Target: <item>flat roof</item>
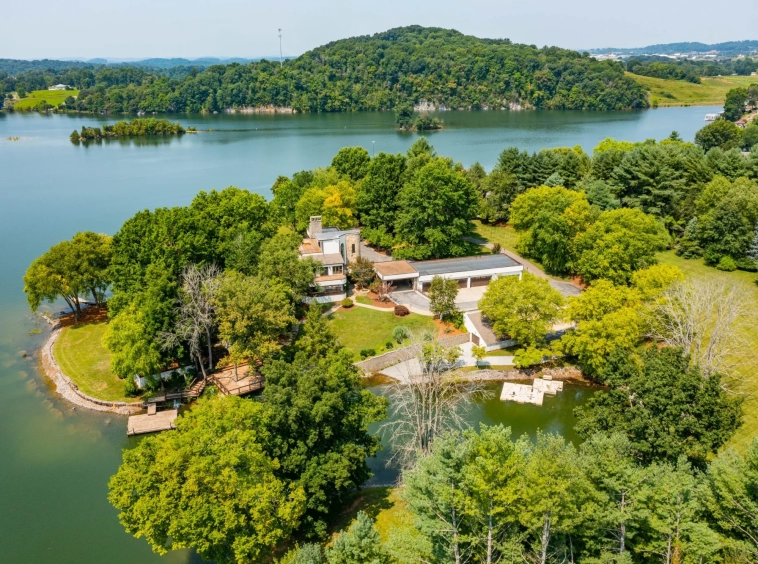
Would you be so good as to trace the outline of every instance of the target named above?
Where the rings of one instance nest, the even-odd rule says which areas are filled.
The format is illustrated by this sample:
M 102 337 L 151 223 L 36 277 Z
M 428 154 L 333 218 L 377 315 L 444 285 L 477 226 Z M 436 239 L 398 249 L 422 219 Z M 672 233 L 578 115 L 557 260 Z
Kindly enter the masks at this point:
M 382 262 L 374 264 L 374 268 L 380 277 L 402 275 L 409 275 L 409 277 L 414 277 L 418 276 L 418 272 L 416 270 L 411 264 L 404 260 L 398 260 L 396 261 Z
M 325 253 L 320 255 L 310 255 L 304 258 L 311 258 L 316 261 L 324 265 L 331 265 L 344 264 L 344 260 L 343 256 L 339 253 Z
M 314 238 L 318 241 L 331 240 L 342 236 L 348 234 L 357 234 L 361 231 L 357 229 L 347 230 L 341 230 L 335 227 L 325 227 L 320 233 L 316 234 Z
M 461 272 L 493 269 L 522 266 L 521 264 L 508 256 L 503 254 L 491 254 L 486 255 L 437 260 L 419 261 L 410 263 L 419 273 L 421 276 L 438 275 Z

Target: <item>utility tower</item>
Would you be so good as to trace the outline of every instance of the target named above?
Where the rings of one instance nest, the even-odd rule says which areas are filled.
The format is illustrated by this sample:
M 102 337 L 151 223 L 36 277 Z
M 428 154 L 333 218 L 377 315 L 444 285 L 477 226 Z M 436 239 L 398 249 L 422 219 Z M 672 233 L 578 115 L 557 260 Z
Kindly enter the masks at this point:
M 279 34 L 280 52 L 280 69 L 283 65 L 282 50 L 282 30 L 280 27 L 278 30 Z

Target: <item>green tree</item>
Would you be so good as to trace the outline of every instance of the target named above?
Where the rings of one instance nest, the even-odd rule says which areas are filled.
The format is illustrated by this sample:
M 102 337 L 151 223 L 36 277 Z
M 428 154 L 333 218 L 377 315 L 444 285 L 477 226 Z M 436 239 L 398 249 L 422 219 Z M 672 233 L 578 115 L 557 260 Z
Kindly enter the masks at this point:
M 371 518 L 364 511 L 359 511 L 355 522 L 345 531 L 340 532 L 335 539 L 333 545 L 325 550 L 327 564 L 388 564 L 392 561 L 383 547 L 378 533 Z
M 577 236 L 586 230 L 593 217 L 593 213 L 584 193 L 557 187 L 540 186 L 526 191 L 515 199 L 511 207 L 510 223 L 520 234 L 518 250 L 526 256 L 534 257 L 542 263 L 548 273 L 565 274 L 573 271 L 575 259 L 574 242 Z
M 281 283 L 288 288 L 293 302 L 299 301 L 301 296 L 305 294 L 312 282 L 318 266 L 311 258 L 301 259 L 297 250 L 302 240 L 295 232 L 286 234 L 278 234 L 262 244 L 258 265 L 257 274 L 260 278 Z
M 471 540 L 479 556 L 478 560 L 490 564 L 497 562 L 504 558 L 511 561 L 520 551 L 518 522 L 523 492 L 522 487 L 526 464 L 523 440 L 515 444 L 511 439 L 511 430 L 502 426 L 482 426 L 478 434 L 472 430 L 465 432 L 466 448 L 466 460 L 461 471 L 465 497 L 464 514 L 471 518 Z
M 463 480 L 463 470 L 466 460 L 466 446 L 457 435 L 451 433 L 437 438 L 430 455 L 420 458 L 415 468 L 403 474 L 404 486 L 403 496 L 409 507 L 417 517 L 417 526 L 431 541 L 436 561 L 462 563 L 468 550 L 468 534 L 472 517 L 466 513 L 466 501 Z
M 702 511 L 699 496 L 700 485 L 686 458 L 682 457 L 675 463 L 666 463 L 654 465 L 650 470 L 652 477 L 642 495 L 647 517 L 647 526 L 638 543 L 637 552 L 646 555 L 654 555 L 665 564 L 674 564 L 680 562 L 710 562 L 722 547 L 718 537 L 700 517 Z
M 608 435 L 600 433 L 591 436 L 580 448 L 581 463 L 587 477 L 594 486 L 598 496 L 597 503 L 598 507 L 586 531 L 587 544 L 594 550 L 616 545 L 614 552 L 625 554 L 634 546 L 637 534 L 644 527 L 646 514 L 643 500 L 650 474 L 645 468 L 638 465 L 634 458 L 634 451 L 628 438 L 619 433 Z
M 62 297 L 78 320 L 81 311 L 80 297 L 89 291 L 96 304 L 100 304 L 110 280 L 111 243 L 109 236 L 86 232 L 76 234 L 71 241 L 64 241 L 53 246 L 44 254 L 33 261 L 24 276 L 24 288 L 30 308 L 35 311 L 43 301 L 53 302 Z
M 564 303 L 563 295 L 551 287 L 547 280 L 524 272 L 520 279 L 516 276 L 504 276 L 492 281 L 479 303 L 480 309 L 490 322 L 496 335 L 509 336 L 525 347 L 542 345 L 555 322 L 561 317 L 561 309 Z
M 582 407 L 575 410 L 578 420 L 576 428 L 580 435 L 586 437 L 597 431 L 624 433 L 631 441 L 636 458 L 646 463 L 659 460 L 676 461 L 682 454 L 696 466 L 703 466 L 708 455 L 714 452 L 728 440 L 741 422 L 741 401 L 728 395 L 722 388 L 720 375 L 716 374 L 706 377 L 676 348 L 651 349 L 645 351 L 640 360 L 629 354 L 615 354 L 602 376 L 610 388 L 595 395 Z
M 708 468 L 704 498 L 708 510 L 719 530 L 726 535 L 736 540 L 737 548 L 753 561 L 758 555 L 758 440 L 754 439 L 742 455 L 731 449 L 721 452 Z
M 582 468 L 575 448 L 562 437 L 538 432 L 536 442 L 528 451 L 524 480 L 530 486 L 525 488 L 518 517 L 527 534 L 527 550 L 533 561 L 544 564 L 552 561 L 550 555 L 555 552 L 559 554 L 568 552 L 565 548 L 568 543 L 568 536 L 579 531 L 581 526 L 588 516 L 585 507 L 591 505 L 593 489 Z
M 271 457 L 279 461 L 280 466 L 276 473 L 281 479 L 301 485 L 306 493 L 306 511 L 301 529 L 306 533 L 322 535 L 326 532 L 326 517 L 342 506 L 349 494 L 364 483 L 371 476 L 365 458 L 375 455 L 380 446 L 379 439 L 368 432 L 369 425 L 384 418 L 386 410 L 386 400 L 363 388 L 358 369 L 354 366 L 350 352 L 343 350 L 315 358 L 299 351 L 291 364 L 281 360 L 270 360 L 260 369 L 267 381 L 262 398 L 271 411 L 268 427 L 270 434 L 266 449 Z
M 706 153 L 712 148 L 716 147 L 724 149 L 730 149 L 738 146 L 741 133 L 740 129 L 732 121 L 724 120 L 717 120 L 700 129 L 695 136 L 695 143 L 703 149 Z
M 401 129 L 408 130 L 412 129 L 413 125 L 413 105 L 408 102 L 399 104 L 396 108 L 396 117 L 395 122 Z
M 458 292 L 458 284 L 457 280 L 444 278 L 440 276 L 434 276 L 431 282 L 428 294 L 430 302 L 430 311 L 435 315 L 439 316 L 440 320 L 455 314 L 458 310 L 455 302 Z
M 465 255 L 465 246 L 460 237 L 470 232 L 472 228 L 470 220 L 476 215 L 476 190 L 462 173 L 452 168 L 444 161 L 437 159 L 430 162 L 419 170 L 412 181 L 404 186 L 400 194 L 400 209 L 395 225 L 395 230 L 405 246 L 393 254 L 410 258 L 423 258 L 457 256 Z
M 111 319 L 103 336 L 103 342 L 111 354 L 110 367 L 112 372 L 122 379 L 132 378 L 136 375 L 149 376 L 159 373 L 162 365 L 160 347 L 145 319 L 145 315 L 134 303 L 120 312 Z
M 346 176 L 353 181 L 357 181 L 363 179 L 368 172 L 370 159 L 368 152 L 362 147 L 346 147 L 339 150 L 332 161 L 331 166 L 337 170 L 340 175 Z
M 479 217 L 485 222 L 489 223 L 508 222 L 510 215 L 510 208 L 513 201 L 521 191 L 521 187 L 515 175 L 495 169 L 481 181 L 479 189 L 480 196 Z
M 290 550 L 277 564 L 324 564 L 325 561 L 322 549 L 320 545 L 316 543 L 311 543 L 300 546 L 296 549 Z
M 383 228 L 394 231 L 393 225 L 399 208 L 399 195 L 402 185 L 402 179 L 405 168 L 405 157 L 401 155 L 394 155 L 381 152 L 370 161 L 367 174 L 358 187 L 356 199 L 356 206 L 360 219 L 361 225 L 372 229 Z
M 305 504 L 303 487 L 295 484 L 290 485 L 275 476 L 279 464 L 267 456 L 263 445 L 270 439 L 266 427 L 268 410 L 263 404 L 229 396 L 202 402 L 177 420 L 175 431 L 146 438 L 135 447 L 124 451 L 123 462 L 109 483 L 109 500 L 119 511 L 119 519 L 129 534 L 145 538 L 156 553 L 164 554 L 173 549 L 193 548 L 207 561 L 239 563 L 262 560 L 298 526 Z
M 288 288 L 282 283 L 275 280 L 247 277 L 234 271 L 227 271 L 222 275 L 219 287 L 214 298 L 219 338 L 228 350 L 228 362 L 234 362 L 236 376 L 238 362 L 242 360 L 260 361 L 280 348 L 279 339 L 296 321 L 294 314 L 294 307 L 289 298 Z
M 486 347 L 484 346 L 473 345 L 471 349 L 471 354 L 475 359 L 478 367 L 486 355 Z
M 576 271 L 586 283 L 603 277 L 617 284 L 628 284 L 634 271 L 656 264 L 656 253 L 665 249 L 670 239 L 663 225 L 654 217 L 636 209 L 619 209 L 602 213 L 588 229 L 577 238 L 576 245 L 578 257 Z
M 724 104 L 724 113 L 723 115 L 725 120 L 736 121 L 740 119 L 746 110 L 746 104 L 748 100 L 748 92 L 746 88 L 738 87 L 728 91 L 726 97 Z
M 365 257 L 359 256 L 348 265 L 348 272 L 351 280 L 355 285 L 359 289 L 367 288 L 375 278 L 376 274 L 374 268 L 374 263 Z
M 307 358 L 316 359 L 325 357 L 341 348 L 329 325 L 327 318 L 322 315 L 322 311 L 318 304 L 311 304 L 307 312 L 305 321 L 302 325 L 298 334 L 298 338 L 295 344 L 296 351 L 304 353 Z

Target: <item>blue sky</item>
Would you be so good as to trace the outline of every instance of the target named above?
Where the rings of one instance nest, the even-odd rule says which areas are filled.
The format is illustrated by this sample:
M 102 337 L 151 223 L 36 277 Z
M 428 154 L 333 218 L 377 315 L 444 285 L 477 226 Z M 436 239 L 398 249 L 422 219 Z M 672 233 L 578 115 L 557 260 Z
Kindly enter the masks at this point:
M 611 0 L 523 0 L 411 1 L 283 0 L 264 2 L 237 0 L 72 0 L 36 0 L 33 6 L 23 2 L 8 2 L 3 7 L 0 22 L 0 58 L 46 58 L 92 57 L 125 58 L 225 56 L 252 57 L 278 55 L 277 28 L 283 28 L 283 48 L 285 55 L 298 55 L 309 49 L 340 38 L 382 31 L 394 27 L 413 24 L 451 28 L 480 37 L 509 38 L 515 42 L 580 49 L 596 47 L 631 47 L 679 41 L 715 42 L 758 38 L 758 3 L 754 0 L 726 0 L 716 3 L 704 0 L 639 0 L 624 3 Z

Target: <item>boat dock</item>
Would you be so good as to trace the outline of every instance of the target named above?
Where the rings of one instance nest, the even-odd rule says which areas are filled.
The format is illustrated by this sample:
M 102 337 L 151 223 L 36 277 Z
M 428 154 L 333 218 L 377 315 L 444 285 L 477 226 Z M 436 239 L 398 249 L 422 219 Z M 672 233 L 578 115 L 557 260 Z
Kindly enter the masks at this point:
M 549 379 L 535 378 L 532 385 L 508 382 L 504 382 L 500 398 L 503 401 L 515 401 L 518 403 L 530 403 L 536 405 L 543 405 L 544 395 L 555 395 L 563 389 L 563 382 Z
M 227 367 L 210 377 L 211 381 L 215 384 L 222 395 L 233 395 L 242 396 L 262 389 L 265 381 L 263 376 L 250 369 L 249 364 L 242 364 L 237 367 L 236 375 L 233 367 Z
M 174 422 L 178 415 L 178 410 L 175 409 L 158 412 L 153 404 L 148 407 L 148 413 L 139 415 L 134 415 L 129 417 L 127 425 L 127 435 L 130 436 L 168 430 L 176 428 Z

